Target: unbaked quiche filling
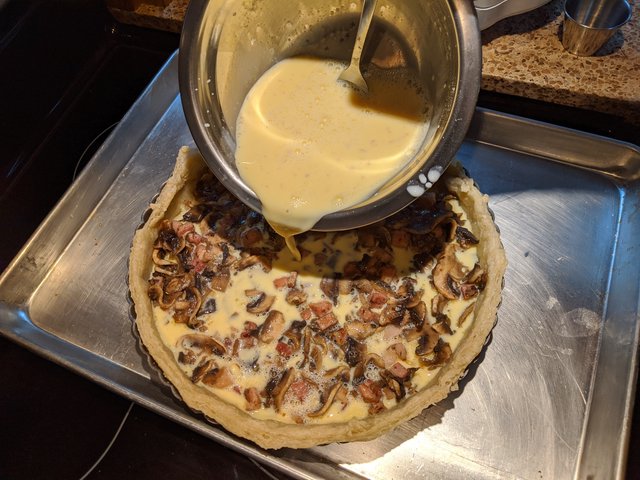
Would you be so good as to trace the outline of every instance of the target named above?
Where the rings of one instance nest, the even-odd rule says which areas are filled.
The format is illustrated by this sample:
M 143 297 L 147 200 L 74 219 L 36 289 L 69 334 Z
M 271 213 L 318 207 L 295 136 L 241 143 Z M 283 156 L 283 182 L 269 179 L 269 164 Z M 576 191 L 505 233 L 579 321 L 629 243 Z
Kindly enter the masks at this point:
M 371 226 L 353 231 L 330 233 L 306 232 L 297 241 L 303 259 L 296 262 L 280 238 L 259 214 L 246 208 L 207 172 L 178 198 L 171 218 L 164 219 L 153 248 L 153 268 L 147 292 L 153 303 L 155 325 L 163 342 L 189 380 L 257 418 L 290 423 L 333 423 L 366 417 L 387 410 L 427 386 L 441 367 L 447 364 L 474 318 L 475 301 L 486 283 L 486 275 L 478 263 L 476 248 L 478 241 L 455 194 L 442 190 L 430 191 L 396 215 Z

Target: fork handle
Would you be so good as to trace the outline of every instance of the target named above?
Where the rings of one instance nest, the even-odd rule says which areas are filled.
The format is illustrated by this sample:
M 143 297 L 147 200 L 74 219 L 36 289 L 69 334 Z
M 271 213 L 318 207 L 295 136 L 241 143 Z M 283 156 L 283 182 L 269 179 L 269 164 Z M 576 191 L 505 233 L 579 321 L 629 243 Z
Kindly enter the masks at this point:
M 377 0 L 363 0 L 363 6 L 357 32 L 352 55 L 351 64 L 359 65 L 361 56 L 363 51 L 368 31 L 374 15 L 377 2 Z

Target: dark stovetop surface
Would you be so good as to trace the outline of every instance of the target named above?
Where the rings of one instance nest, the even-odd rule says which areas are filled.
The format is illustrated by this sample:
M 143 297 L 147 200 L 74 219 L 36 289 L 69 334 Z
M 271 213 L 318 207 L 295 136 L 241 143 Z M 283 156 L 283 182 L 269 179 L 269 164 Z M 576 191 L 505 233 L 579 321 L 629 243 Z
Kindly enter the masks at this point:
M 4 269 L 148 83 L 178 45 L 178 35 L 120 25 L 112 19 L 101 0 L 0 0 L 0 66 L 4 83 L 0 93 L 0 216 L 11 229 L 4 233 L 0 245 L 0 272 Z M 191 478 L 235 478 L 250 479 L 283 478 L 282 474 L 264 468 L 245 457 L 150 412 L 0 337 L 0 479 Z M 482 92 L 480 105 L 632 141 L 637 134 L 630 126 L 609 117 Z M 630 448 L 628 478 L 640 478 L 640 412 L 637 404 Z

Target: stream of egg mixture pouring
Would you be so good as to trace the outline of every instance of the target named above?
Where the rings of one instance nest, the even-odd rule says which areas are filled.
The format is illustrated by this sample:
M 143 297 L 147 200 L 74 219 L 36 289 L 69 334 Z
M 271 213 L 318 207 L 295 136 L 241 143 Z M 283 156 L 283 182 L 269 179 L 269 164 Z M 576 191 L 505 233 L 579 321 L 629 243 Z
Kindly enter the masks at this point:
M 367 79 L 369 94 L 363 95 L 337 79 L 345 65 L 337 61 L 308 57 L 295 57 L 280 61 L 261 76 L 245 98 L 237 122 L 235 159 L 240 175 L 262 201 L 263 215 L 276 231 L 284 237 L 294 256 L 301 258 L 292 236 L 310 229 L 325 215 L 353 206 L 369 198 L 396 173 L 411 160 L 422 145 L 427 127 L 427 101 L 415 77 L 402 70 L 370 69 Z

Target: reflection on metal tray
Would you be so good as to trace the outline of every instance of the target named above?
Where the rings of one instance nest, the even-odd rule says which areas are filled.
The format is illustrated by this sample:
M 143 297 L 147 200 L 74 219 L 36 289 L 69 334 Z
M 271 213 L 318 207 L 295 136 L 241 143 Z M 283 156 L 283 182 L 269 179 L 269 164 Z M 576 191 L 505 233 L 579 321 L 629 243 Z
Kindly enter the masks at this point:
M 479 109 L 459 158 L 490 199 L 510 262 L 499 317 L 492 339 L 460 385 L 460 390 L 413 420 L 375 441 L 267 452 L 229 434 L 186 410 L 148 367 L 133 335 L 127 293 L 127 258 L 132 235 L 149 203 L 169 174 L 179 146 L 192 143 L 178 98 L 177 63 L 174 55 L 0 279 L 0 332 L 13 340 L 165 416 L 299 478 L 454 478 L 607 478 L 623 477 L 638 346 L 640 266 L 640 151 L 633 146 Z

